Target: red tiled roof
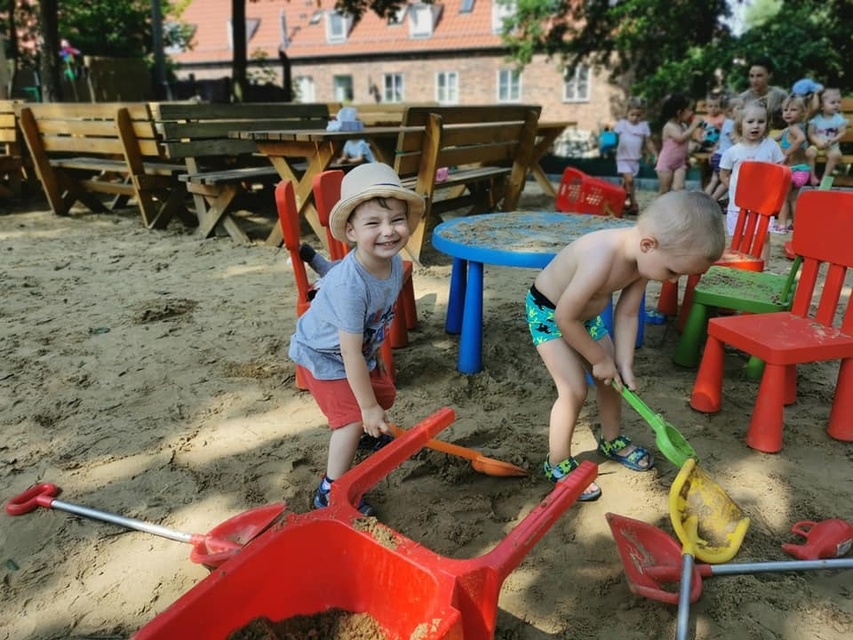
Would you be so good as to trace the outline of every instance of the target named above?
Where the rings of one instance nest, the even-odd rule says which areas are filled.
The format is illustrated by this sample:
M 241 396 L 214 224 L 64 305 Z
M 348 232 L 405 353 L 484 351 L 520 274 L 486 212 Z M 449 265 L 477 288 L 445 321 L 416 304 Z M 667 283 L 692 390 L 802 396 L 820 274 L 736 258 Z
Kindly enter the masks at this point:
M 492 0 L 474 0 L 471 13 L 459 13 L 464 0 L 444 0 L 433 5 L 442 9 L 430 38 L 410 38 L 408 15 L 402 24 L 392 25 L 369 10 L 351 29 L 345 42 L 327 43 L 325 16 L 311 24 L 312 16 L 318 11 L 328 11 L 334 7 L 335 0 L 259 0 L 246 5 L 246 21 L 259 20 L 258 28 L 247 44 L 248 57 L 259 50 L 269 58 L 276 58 L 283 39 L 282 24 L 286 24 L 290 41 L 286 51 L 291 59 L 321 56 L 325 58 L 393 52 L 400 54 L 502 48 L 501 37 L 492 31 Z M 186 64 L 231 61 L 230 34 L 231 0 L 193 0 L 182 16 L 183 21 L 196 27 L 192 50 L 170 56 L 179 64 Z

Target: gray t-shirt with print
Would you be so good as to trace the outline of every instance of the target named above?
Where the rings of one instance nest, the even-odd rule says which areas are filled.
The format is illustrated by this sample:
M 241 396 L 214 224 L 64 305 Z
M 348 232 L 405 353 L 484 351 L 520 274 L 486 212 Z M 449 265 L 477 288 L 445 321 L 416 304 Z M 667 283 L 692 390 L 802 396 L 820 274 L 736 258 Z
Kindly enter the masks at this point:
M 370 371 L 376 366 L 376 353 L 389 331 L 394 314 L 394 305 L 402 287 L 402 258 L 398 255 L 393 257 L 390 277 L 383 280 L 374 277 L 357 261 L 355 251 L 351 251 L 323 277 L 320 288 L 309 309 L 297 321 L 296 331 L 291 337 L 289 356 L 294 362 L 307 368 L 317 380 L 334 380 L 347 378 L 340 347 L 339 330 L 362 335 L 362 351 Z

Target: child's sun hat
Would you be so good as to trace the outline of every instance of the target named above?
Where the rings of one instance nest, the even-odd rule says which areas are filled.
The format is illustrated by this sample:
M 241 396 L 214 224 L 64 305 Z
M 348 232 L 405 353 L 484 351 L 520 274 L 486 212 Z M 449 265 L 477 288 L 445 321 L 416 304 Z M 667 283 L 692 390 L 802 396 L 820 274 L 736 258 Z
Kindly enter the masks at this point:
M 423 216 L 425 206 L 423 198 L 414 191 L 404 188 L 399 177 L 392 167 L 379 161 L 358 166 L 345 175 L 341 184 L 341 197 L 329 214 L 329 227 L 334 238 L 346 242 L 346 224 L 354 209 L 362 203 L 375 198 L 391 198 L 404 201 L 407 205 L 407 219 L 410 232 L 414 232 Z

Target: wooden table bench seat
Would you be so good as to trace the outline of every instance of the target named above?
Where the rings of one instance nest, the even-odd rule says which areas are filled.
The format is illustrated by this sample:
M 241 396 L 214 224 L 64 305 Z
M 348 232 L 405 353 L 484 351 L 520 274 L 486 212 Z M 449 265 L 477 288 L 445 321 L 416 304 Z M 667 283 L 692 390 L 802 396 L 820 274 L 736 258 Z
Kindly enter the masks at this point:
M 17 114 L 15 108 L 23 102 L 12 100 L 0 100 L 0 197 L 7 198 L 21 196 L 22 187 L 28 177 L 27 164 L 32 168 L 27 156 L 22 152 L 23 148 Z
M 147 105 L 143 103 L 58 103 L 20 104 L 20 125 L 42 187 L 53 212 L 58 215 L 68 215 L 73 205 L 78 202 L 94 212 L 102 212 L 125 206 L 133 198 L 139 207 L 144 224 L 150 228 L 164 228 L 176 214 L 187 224 L 195 224 L 184 204 L 184 194 L 177 177 L 187 170 L 181 165 L 167 162 L 161 157 Z M 105 203 L 94 194 L 108 194 L 115 197 Z
M 272 186 L 279 181 L 279 174 L 266 158 L 257 153 L 257 146 L 253 140 L 230 136 L 228 132 L 300 129 L 325 129 L 329 119 L 329 105 L 322 103 L 268 103 L 212 104 L 157 103 L 151 106 L 164 157 L 186 163 L 186 173 L 180 178 L 195 200 L 200 236 L 209 238 L 220 226 L 235 240 L 248 244 L 250 239 L 233 214 L 232 208 L 238 195 Z

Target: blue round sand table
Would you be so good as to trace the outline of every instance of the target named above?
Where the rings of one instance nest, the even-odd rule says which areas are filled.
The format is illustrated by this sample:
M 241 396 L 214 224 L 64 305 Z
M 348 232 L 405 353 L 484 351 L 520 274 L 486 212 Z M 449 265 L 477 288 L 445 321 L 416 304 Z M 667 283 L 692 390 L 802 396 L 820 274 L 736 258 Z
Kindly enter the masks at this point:
M 449 299 L 445 328 L 448 333 L 460 335 L 458 370 L 469 375 L 482 369 L 483 284 L 483 264 L 528 268 L 543 268 L 568 244 L 585 234 L 602 229 L 632 226 L 632 221 L 602 216 L 544 211 L 539 212 L 519 211 L 461 217 L 438 225 L 433 232 L 432 243 L 437 250 L 453 257 Z M 643 322 L 639 321 L 638 344 L 641 343 Z

